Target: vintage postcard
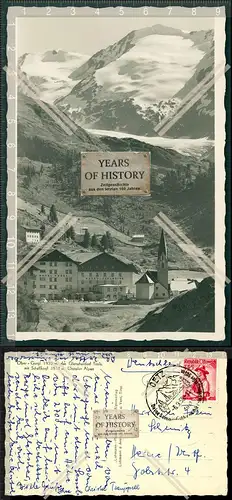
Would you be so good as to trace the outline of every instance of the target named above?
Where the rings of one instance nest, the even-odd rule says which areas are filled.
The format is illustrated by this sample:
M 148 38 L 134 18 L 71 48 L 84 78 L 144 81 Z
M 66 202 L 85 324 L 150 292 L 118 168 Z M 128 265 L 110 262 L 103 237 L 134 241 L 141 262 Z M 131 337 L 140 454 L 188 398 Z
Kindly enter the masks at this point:
M 18 340 L 43 339 L 83 340 L 88 339 L 118 340 L 123 339 L 224 340 L 225 276 L 225 164 L 224 157 L 225 135 L 225 111 L 224 106 L 226 62 L 225 57 L 225 8 L 187 8 L 181 7 L 159 8 L 22 7 L 8 8 L 8 65 L 6 69 L 8 86 L 8 186 L 7 191 L 8 213 L 8 255 L 7 259 L 8 283 L 8 338 Z
M 5 353 L 5 406 L 6 410 L 5 433 L 5 495 L 37 495 L 45 497 L 70 494 L 75 496 L 114 495 L 173 495 L 188 498 L 192 495 L 227 495 L 227 479 L 226 354 L 222 352 L 148 352 L 144 353 L 132 352 L 24 352 Z

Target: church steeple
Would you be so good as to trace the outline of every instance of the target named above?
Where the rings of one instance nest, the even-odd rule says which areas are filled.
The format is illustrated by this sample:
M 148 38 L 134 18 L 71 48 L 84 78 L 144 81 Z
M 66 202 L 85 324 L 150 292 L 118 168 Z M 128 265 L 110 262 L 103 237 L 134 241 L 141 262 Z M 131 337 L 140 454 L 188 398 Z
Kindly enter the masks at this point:
M 168 290 L 168 260 L 167 247 L 164 232 L 162 228 L 160 239 L 158 251 L 157 273 L 157 277 L 159 282 Z
M 162 255 L 163 253 L 166 258 L 167 258 L 167 250 L 165 237 L 163 229 L 162 228 L 161 234 L 159 246 L 158 253 L 158 260 Z

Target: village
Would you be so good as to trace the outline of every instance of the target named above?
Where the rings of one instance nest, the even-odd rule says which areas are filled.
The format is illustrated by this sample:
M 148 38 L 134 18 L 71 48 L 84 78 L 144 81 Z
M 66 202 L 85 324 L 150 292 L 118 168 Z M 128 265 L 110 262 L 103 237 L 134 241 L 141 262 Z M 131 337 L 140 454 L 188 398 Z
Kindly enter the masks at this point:
M 125 298 L 144 302 L 153 300 L 168 299 L 170 292 L 168 282 L 168 265 L 164 234 L 162 232 L 157 265 L 157 270 L 148 270 L 144 273 L 134 264 L 127 259 L 117 255 L 106 252 L 99 253 L 93 252 L 82 253 L 74 251 L 66 252 L 57 248 L 51 249 L 28 270 L 22 278 L 24 286 L 29 294 L 33 294 L 37 300 L 54 300 L 69 299 L 115 301 Z M 27 234 L 30 242 L 33 236 L 35 242 L 39 241 L 35 229 L 30 229 Z
M 23 276 L 20 281 L 27 293 L 34 296 L 36 300 L 44 301 L 59 300 L 67 301 L 72 300 L 115 302 L 121 300 L 146 303 L 169 299 L 171 291 L 168 274 L 168 256 L 165 235 L 162 229 L 160 237 L 157 260 L 154 264 L 153 269 L 143 269 L 132 261 L 114 252 L 110 232 L 102 236 L 102 249 L 91 248 L 91 251 L 80 251 L 71 245 L 65 246 L 63 238 L 55 243 Z M 40 227 L 26 226 L 21 227 L 22 236 L 28 248 L 38 245 L 43 239 L 45 232 L 45 224 L 41 224 Z M 84 244 L 91 238 L 87 227 L 82 227 L 79 235 L 75 234 L 73 228 L 68 229 L 68 240 L 76 239 Z M 141 245 L 144 240 L 144 235 L 132 235 L 131 240 Z M 93 244 L 94 235 L 91 240 Z

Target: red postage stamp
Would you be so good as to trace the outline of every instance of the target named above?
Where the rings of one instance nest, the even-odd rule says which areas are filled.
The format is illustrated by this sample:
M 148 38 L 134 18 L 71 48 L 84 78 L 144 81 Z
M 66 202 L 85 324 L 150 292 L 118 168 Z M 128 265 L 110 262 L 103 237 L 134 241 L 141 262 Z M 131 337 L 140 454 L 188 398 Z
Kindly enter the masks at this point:
M 196 374 L 196 379 L 190 387 L 184 388 L 183 399 L 195 401 L 199 399 L 199 384 L 203 389 L 203 400 L 205 401 L 216 400 L 216 370 L 217 364 L 216 359 L 199 359 L 189 358 L 184 360 L 184 367 L 192 371 Z

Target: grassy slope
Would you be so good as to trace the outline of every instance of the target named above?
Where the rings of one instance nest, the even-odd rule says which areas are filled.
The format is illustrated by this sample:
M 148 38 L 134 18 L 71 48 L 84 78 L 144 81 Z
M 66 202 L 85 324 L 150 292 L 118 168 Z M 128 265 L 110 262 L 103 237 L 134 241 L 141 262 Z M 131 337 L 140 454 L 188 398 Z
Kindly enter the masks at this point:
M 103 304 L 94 305 L 77 302 L 62 303 L 52 303 L 50 302 L 41 306 L 40 315 L 40 322 L 38 327 L 38 331 L 62 331 L 65 324 L 69 326 L 69 331 L 73 332 L 94 331 L 101 331 L 114 332 L 117 324 L 117 331 L 124 331 L 129 324 L 133 321 L 141 319 L 144 315 L 144 312 L 151 310 L 151 306 L 140 306 L 136 305 L 124 306 L 117 306 L 111 305 L 107 306 Z

